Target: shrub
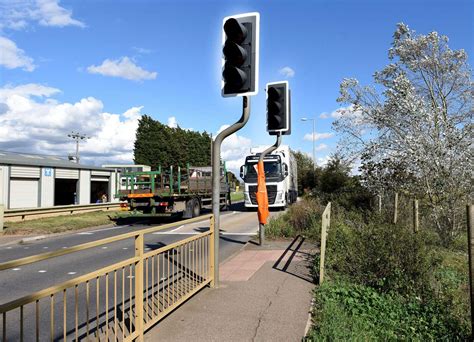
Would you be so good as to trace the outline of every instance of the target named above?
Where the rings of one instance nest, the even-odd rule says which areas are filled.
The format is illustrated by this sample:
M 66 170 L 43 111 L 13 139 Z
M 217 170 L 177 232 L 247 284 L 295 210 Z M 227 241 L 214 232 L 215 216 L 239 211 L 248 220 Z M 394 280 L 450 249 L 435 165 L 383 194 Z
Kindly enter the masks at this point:
M 406 227 L 384 223 L 375 216 L 371 217 L 367 223 L 353 215 L 342 218 L 333 218 L 331 227 L 329 231 L 327 247 L 327 263 L 326 268 L 330 272 L 336 272 L 349 277 L 360 284 L 367 285 L 385 292 L 394 291 L 403 294 L 425 294 L 429 291 L 430 283 L 430 275 L 434 267 L 440 260 L 434 256 L 426 242 L 427 236 L 422 232 L 415 234 Z
M 448 314 L 443 306 L 433 301 L 423 301 L 418 297 L 413 296 L 405 297 L 395 294 L 382 294 L 370 287 L 348 283 L 343 281 L 325 283 L 315 291 L 316 305 L 313 311 L 313 328 L 306 340 L 313 341 L 340 340 L 413 340 L 417 341 L 434 340 L 462 340 L 468 337 L 467 330 L 462 327 Z

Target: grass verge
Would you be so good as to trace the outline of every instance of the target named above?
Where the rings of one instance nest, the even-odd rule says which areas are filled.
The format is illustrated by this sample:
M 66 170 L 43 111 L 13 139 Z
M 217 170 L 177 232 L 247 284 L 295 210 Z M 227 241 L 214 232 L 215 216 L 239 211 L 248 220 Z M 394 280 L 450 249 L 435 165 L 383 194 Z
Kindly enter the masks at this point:
M 230 196 L 231 196 L 231 200 L 232 202 L 239 201 L 243 200 L 244 198 L 244 193 L 239 191 L 240 192 L 232 192 Z
M 5 222 L 4 226 L 4 235 L 18 235 L 41 234 L 48 234 L 57 233 L 75 230 L 114 223 L 109 219 L 115 214 L 112 212 L 99 211 L 97 212 L 91 212 L 72 215 L 51 217 L 37 219 L 19 222 Z

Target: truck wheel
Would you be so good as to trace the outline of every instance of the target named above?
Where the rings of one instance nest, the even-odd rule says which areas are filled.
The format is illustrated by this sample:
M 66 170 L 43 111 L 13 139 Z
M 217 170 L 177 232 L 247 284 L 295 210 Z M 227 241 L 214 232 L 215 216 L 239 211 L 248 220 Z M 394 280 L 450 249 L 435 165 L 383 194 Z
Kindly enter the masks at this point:
M 201 211 L 200 203 L 198 199 L 195 198 L 191 201 L 193 201 L 192 206 L 192 217 L 196 217 L 200 216 L 200 209 Z

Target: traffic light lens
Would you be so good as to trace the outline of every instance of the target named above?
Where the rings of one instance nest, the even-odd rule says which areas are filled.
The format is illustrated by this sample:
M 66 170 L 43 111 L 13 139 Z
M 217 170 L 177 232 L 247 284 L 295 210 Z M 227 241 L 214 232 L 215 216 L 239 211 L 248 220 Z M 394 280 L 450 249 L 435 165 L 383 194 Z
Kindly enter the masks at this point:
M 227 40 L 224 46 L 223 51 L 226 61 L 227 61 L 233 64 L 233 65 L 240 66 L 244 63 L 247 57 L 247 52 L 240 46 L 235 43 Z
M 269 113 L 273 115 L 278 115 L 281 111 L 282 107 L 280 103 L 271 101 L 269 101 L 267 105 Z
M 224 30 L 226 34 L 228 39 L 238 44 L 240 44 L 244 41 L 247 36 L 247 30 L 244 25 L 240 23 L 234 18 L 230 18 L 225 22 L 224 26 Z
M 278 88 L 273 87 L 269 87 L 267 93 L 268 95 L 268 99 L 271 101 L 277 101 L 280 99 L 281 93 Z
M 240 69 L 233 66 L 229 65 L 226 63 L 224 67 L 223 73 L 223 77 L 226 83 L 227 83 L 233 88 L 238 88 L 242 87 L 245 83 L 247 79 L 247 76 L 245 72 L 244 72 Z

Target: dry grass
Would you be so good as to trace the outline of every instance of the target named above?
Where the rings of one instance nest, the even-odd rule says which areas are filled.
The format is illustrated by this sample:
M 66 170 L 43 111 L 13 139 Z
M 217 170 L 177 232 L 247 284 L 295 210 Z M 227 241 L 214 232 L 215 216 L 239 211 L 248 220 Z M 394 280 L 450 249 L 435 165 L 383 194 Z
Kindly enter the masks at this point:
M 18 235 L 41 234 L 50 234 L 87 228 L 115 223 L 109 217 L 113 217 L 114 213 L 102 211 L 70 215 L 43 218 L 19 222 L 5 222 L 4 227 L 4 235 Z

